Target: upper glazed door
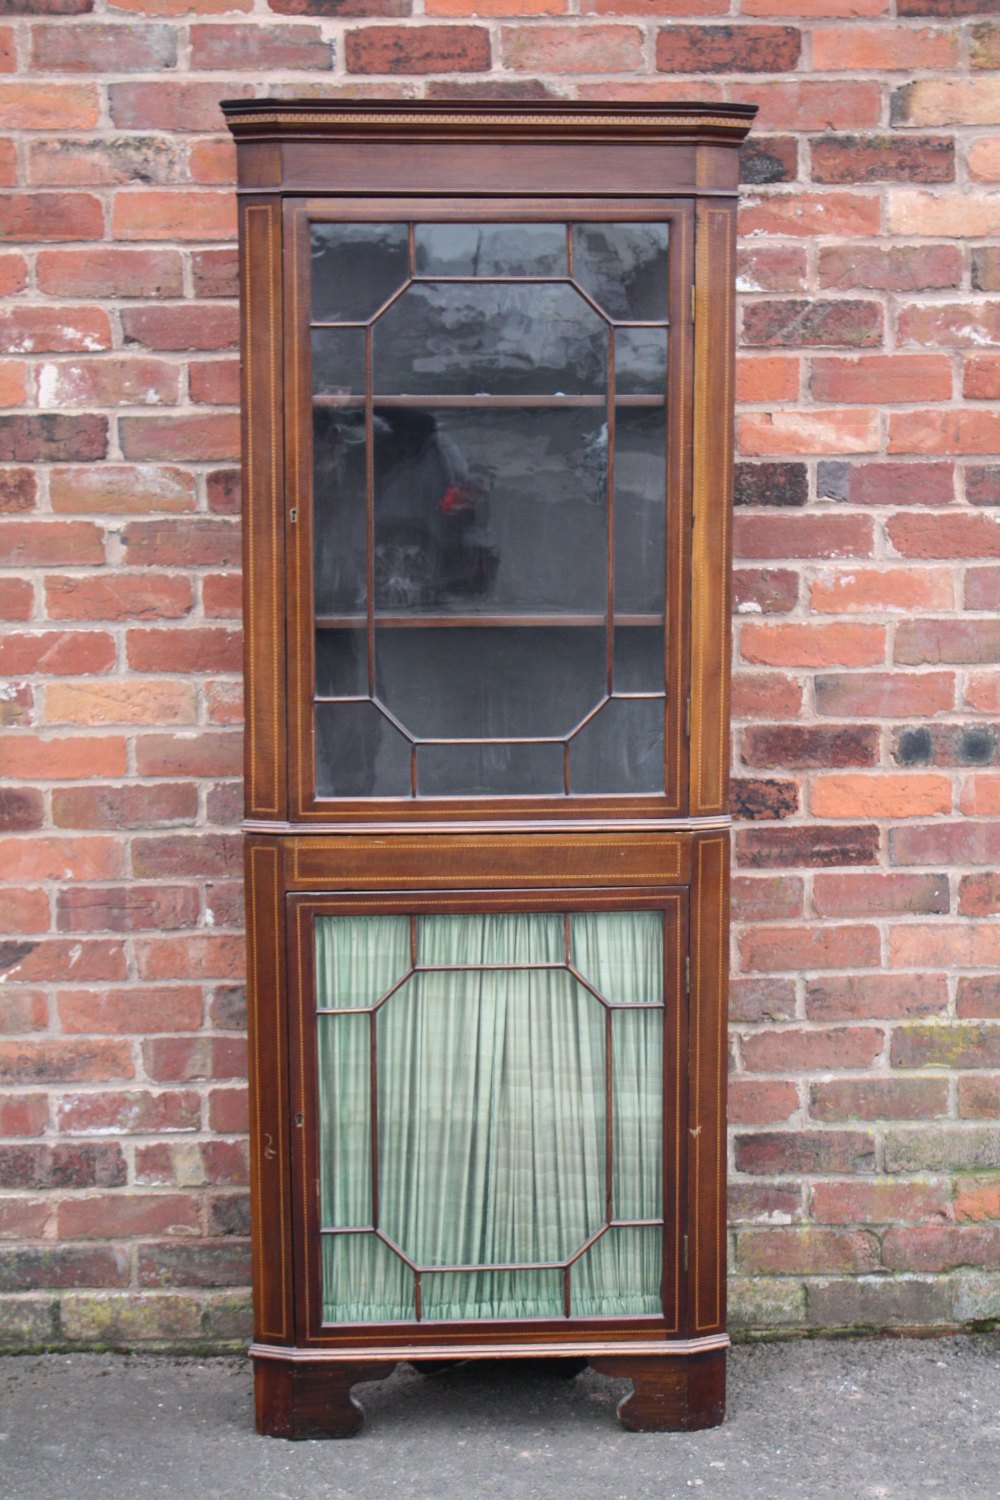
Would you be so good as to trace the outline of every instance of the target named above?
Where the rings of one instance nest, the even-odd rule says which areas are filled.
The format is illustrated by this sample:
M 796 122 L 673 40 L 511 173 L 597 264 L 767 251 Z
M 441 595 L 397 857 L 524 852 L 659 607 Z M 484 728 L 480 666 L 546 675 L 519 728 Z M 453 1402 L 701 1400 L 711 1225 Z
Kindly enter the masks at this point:
M 530 201 L 378 202 L 339 199 L 291 204 L 289 211 L 289 350 L 290 764 L 292 817 L 382 817 L 659 816 L 682 811 L 685 630 L 682 596 L 688 505 L 690 206 L 687 202 L 579 201 L 553 205 Z

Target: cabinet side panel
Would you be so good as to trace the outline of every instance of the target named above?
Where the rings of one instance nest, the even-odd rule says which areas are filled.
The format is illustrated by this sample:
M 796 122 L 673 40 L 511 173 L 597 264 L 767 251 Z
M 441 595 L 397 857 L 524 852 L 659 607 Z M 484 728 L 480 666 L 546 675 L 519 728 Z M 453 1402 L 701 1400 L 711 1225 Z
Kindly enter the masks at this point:
M 281 491 L 282 404 L 279 363 L 281 344 L 280 256 L 281 222 L 279 200 L 246 200 L 241 213 L 240 260 L 242 323 L 241 342 L 244 563 L 244 665 L 246 705 L 245 802 L 248 817 L 281 818 L 286 812 L 284 737 L 280 728 L 285 676 L 282 504 Z
M 730 205 L 699 204 L 696 251 L 696 308 L 694 402 L 694 460 L 691 617 L 692 623 L 691 687 L 691 815 L 723 812 L 728 802 L 729 731 L 728 710 L 731 642 L 730 585 L 734 371 L 734 275 L 735 235 L 734 212 Z
M 275 843 L 248 841 L 246 853 L 248 954 L 248 1019 L 250 1074 L 250 1126 L 255 1337 L 259 1342 L 291 1342 L 291 1222 L 290 1207 L 284 934 L 280 847 Z
M 726 1122 L 729 899 L 729 834 L 715 833 L 698 838 L 695 843 L 691 897 L 691 984 L 689 1038 L 689 1129 L 688 1133 L 690 1334 L 696 1336 L 723 1329 L 725 1322 L 726 1290 Z

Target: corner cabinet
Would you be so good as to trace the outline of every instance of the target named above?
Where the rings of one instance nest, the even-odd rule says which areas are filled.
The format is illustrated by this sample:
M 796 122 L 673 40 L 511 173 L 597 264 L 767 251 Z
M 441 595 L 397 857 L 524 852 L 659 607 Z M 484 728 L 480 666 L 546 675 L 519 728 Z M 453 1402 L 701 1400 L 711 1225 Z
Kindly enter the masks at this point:
M 238 145 L 241 220 L 247 839 L 256 1395 L 259 1431 L 291 1437 L 352 1434 L 363 1420 L 350 1388 L 393 1370 L 471 1358 L 548 1359 L 569 1376 L 585 1365 L 634 1382 L 618 1413 L 628 1428 L 696 1428 L 721 1422 L 724 1410 L 728 648 L 735 195 L 739 146 L 753 112 L 748 106 L 252 102 L 224 106 Z

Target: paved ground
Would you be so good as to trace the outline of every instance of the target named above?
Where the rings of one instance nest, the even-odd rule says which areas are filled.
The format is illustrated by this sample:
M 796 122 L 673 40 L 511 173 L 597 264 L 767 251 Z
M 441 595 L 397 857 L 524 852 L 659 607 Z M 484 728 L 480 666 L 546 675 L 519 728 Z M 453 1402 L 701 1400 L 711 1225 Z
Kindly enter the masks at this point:
M 730 1416 L 722 1429 L 692 1435 L 632 1435 L 619 1430 L 612 1412 L 626 1385 L 586 1372 L 571 1382 L 505 1375 L 503 1365 L 454 1370 L 427 1378 L 401 1367 L 389 1381 L 359 1389 L 369 1418 L 363 1436 L 346 1442 L 285 1443 L 252 1435 L 250 1377 L 245 1361 L 74 1355 L 0 1359 L 0 1496 L 7 1500 L 131 1500 L 134 1496 L 182 1500 L 374 1500 L 479 1500 L 669 1500 L 694 1494 L 708 1500 L 996 1500 L 1000 1497 L 1000 1334 L 933 1341 L 818 1341 L 737 1348 L 731 1357 Z

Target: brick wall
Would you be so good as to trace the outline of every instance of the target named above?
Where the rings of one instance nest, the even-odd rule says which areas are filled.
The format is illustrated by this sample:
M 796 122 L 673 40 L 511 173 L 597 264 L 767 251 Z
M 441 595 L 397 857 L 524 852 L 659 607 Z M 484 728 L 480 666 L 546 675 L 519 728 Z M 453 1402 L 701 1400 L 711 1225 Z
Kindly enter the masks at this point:
M 999 770 L 1000 438 L 1000 258 L 999 27 L 996 0 L 455 0 L 359 0 L 11 0 L 0 27 L 0 348 L 0 614 L 12 623 L 0 647 L 0 857 L 3 989 L 0 993 L 0 1324 L 12 1346 L 162 1343 L 219 1346 L 247 1332 L 246 1160 L 239 821 L 240 716 L 233 158 L 216 100 L 251 94 L 736 99 L 761 105 L 744 172 L 737 545 L 736 906 L 732 1113 L 734 1322 L 754 1330 L 966 1323 L 1000 1317 L 1000 824 Z

